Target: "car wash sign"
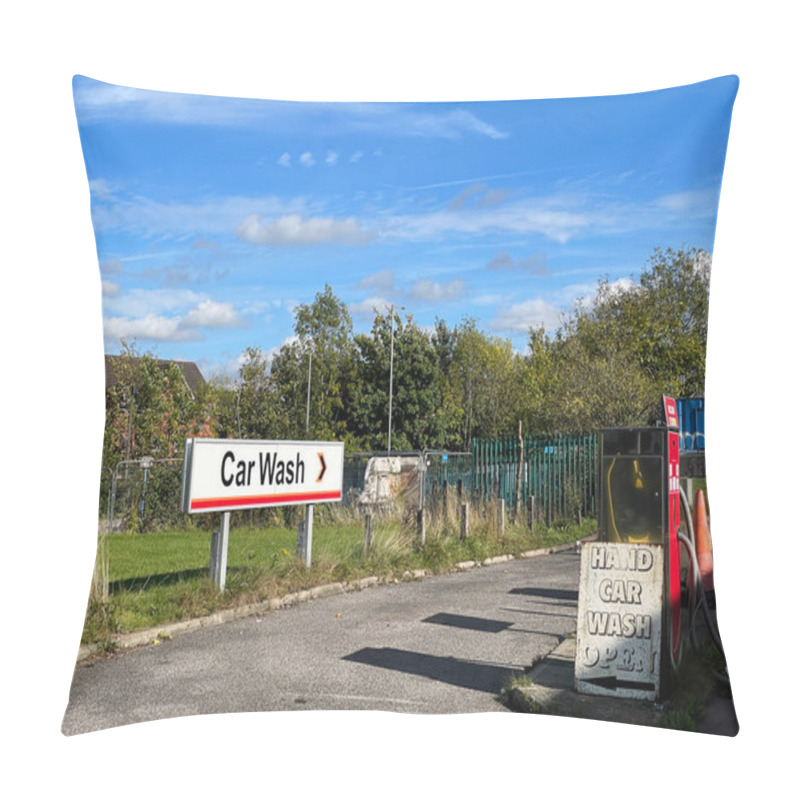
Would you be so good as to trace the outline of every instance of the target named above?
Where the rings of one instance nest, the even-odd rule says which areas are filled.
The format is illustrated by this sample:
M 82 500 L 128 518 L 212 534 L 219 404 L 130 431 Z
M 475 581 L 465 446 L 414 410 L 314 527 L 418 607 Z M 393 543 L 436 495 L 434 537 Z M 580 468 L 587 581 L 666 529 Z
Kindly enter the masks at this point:
M 186 440 L 181 508 L 184 513 L 225 512 L 274 506 L 338 502 L 342 500 L 344 444 L 340 442 L 306 442 L 241 440 L 227 440 L 196 438 Z
M 577 691 L 588 694 L 656 700 L 659 692 L 663 590 L 663 549 L 658 545 L 594 542 L 582 548 L 575 669 L 575 683 Z

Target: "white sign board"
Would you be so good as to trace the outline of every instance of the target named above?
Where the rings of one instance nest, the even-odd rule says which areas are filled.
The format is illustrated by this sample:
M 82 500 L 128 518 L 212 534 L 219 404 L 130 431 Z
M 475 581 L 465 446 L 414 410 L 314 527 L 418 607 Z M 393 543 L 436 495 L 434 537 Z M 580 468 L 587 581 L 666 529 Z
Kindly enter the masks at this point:
M 184 513 L 222 512 L 276 506 L 338 502 L 342 500 L 344 444 L 340 442 L 229 440 L 196 438 L 186 440 L 181 508 Z
M 575 669 L 575 683 L 577 691 L 588 694 L 656 700 L 659 689 L 663 592 L 663 549 L 656 545 L 593 542 L 582 548 Z

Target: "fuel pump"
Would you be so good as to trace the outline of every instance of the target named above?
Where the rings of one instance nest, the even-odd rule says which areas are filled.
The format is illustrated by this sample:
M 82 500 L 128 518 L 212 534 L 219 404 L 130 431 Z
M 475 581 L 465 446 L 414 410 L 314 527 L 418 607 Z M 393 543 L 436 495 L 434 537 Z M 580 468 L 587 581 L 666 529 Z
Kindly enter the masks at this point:
M 662 619 L 661 674 L 666 675 L 674 671 L 680 662 L 683 642 L 679 534 L 681 504 L 680 493 L 680 434 L 677 407 L 674 399 L 664 397 L 665 425 L 656 427 L 603 429 L 599 433 L 600 477 L 599 541 L 629 544 L 659 545 L 663 551 L 663 612 Z
M 575 670 L 575 685 L 579 692 L 654 700 L 669 694 L 681 659 L 686 629 L 694 646 L 699 647 L 694 621 L 701 610 L 715 647 L 724 655 L 701 577 L 691 508 L 680 481 L 683 460 L 689 478 L 705 472 L 703 453 L 682 453 L 678 408 L 675 399 L 663 397 L 664 424 L 641 428 L 611 428 L 598 431 L 599 488 L 598 540 L 582 549 Z M 681 556 L 687 568 L 682 586 Z

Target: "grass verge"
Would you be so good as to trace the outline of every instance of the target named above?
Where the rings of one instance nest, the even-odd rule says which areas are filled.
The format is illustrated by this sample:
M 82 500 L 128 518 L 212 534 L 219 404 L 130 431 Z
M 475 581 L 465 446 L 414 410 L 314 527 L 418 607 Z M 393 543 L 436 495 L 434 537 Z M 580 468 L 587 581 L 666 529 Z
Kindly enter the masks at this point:
M 702 639 L 699 651 L 690 646 L 685 650 L 683 659 L 675 677 L 675 686 L 661 721 L 661 727 L 678 730 L 696 732 L 704 719 L 709 702 L 716 697 L 730 697 L 730 688 L 714 676 L 725 674 L 726 666 L 724 657 L 709 640 Z
M 377 521 L 374 541 L 369 553 L 363 553 L 363 526 L 359 521 L 334 523 L 314 527 L 310 570 L 295 555 L 296 531 L 286 528 L 233 528 L 230 532 L 225 593 L 220 593 L 208 577 L 210 532 L 186 530 L 142 534 L 105 536 L 99 541 L 100 567 L 107 575 L 107 593 L 92 589 L 81 642 L 113 651 L 115 635 L 211 614 L 216 611 L 262 601 L 332 582 L 354 581 L 369 576 L 403 581 L 412 571 L 423 569 L 435 574 L 449 571 L 462 561 L 480 561 L 501 554 L 514 554 L 577 540 L 593 533 L 596 527 L 593 520 L 584 520 L 583 524 L 538 530 L 533 536 L 525 526 L 508 525 L 502 537 L 491 523 L 475 522 L 467 539 L 462 541 L 454 524 L 442 520 L 428 528 L 425 546 L 420 545 L 413 530 L 398 520 L 385 519 Z

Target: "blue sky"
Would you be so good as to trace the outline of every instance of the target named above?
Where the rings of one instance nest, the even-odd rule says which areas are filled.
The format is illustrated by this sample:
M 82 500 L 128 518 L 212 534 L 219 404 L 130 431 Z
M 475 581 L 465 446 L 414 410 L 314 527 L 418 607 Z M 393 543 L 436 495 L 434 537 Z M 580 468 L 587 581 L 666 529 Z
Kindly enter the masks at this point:
M 452 326 L 468 317 L 523 352 L 531 325 L 553 329 L 578 297 L 591 298 L 600 277 L 627 282 L 643 269 L 654 248 L 696 246 L 711 252 L 735 78 L 726 78 L 671 90 L 605 98 L 471 103 L 297 103 L 182 95 L 123 88 L 76 76 L 74 83 L 76 110 L 87 169 L 103 291 L 103 317 L 105 352 L 119 352 L 121 336 L 162 357 L 196 361 L 206 377 L 235 374 L 244 347 L 257 346 L 270 353 L 293 335 L 293 309 L 329 285 L 349 309 L 357 332 L 370 330 L 375 310 L 399 305 L 423 327 L 442 317 Z

